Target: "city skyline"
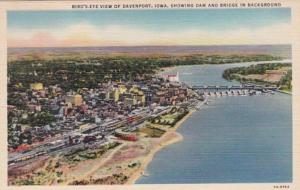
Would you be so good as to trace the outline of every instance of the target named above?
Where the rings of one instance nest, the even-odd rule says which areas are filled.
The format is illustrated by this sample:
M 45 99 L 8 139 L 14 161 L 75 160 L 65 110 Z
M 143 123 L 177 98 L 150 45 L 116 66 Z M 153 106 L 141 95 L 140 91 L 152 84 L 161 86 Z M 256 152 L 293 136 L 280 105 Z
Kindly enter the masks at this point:
M 67 47 L 90 46 L 129 46 L 152 45 L 214 45 L 255 44 L 259 42 L 261 44 L 286 44 L 291 43 L 291 35 L 286 35 L 290 30 L 291 11 L 287 8 L 282 8 L 278 9 L 239 9 L 197 10 L 138 10 L 134 11 L 122 10 L 82 11 L 8 11 L 8 47 Z

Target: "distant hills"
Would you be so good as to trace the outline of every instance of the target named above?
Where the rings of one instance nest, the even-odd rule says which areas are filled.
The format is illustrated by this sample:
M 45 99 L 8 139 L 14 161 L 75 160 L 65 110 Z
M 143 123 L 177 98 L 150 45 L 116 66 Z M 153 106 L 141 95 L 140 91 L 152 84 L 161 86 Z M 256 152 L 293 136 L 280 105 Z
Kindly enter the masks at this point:
M 66 55 L 76 53 L 84 54 L 85 53 L 92 55 L 123 55 L 142 56 L 153 55 L 162 56 L 166 56 L 196 54 L 257 54 L 267 54 L 279 56 L 290 59 L 291 57 L 291 45 L 225 45 L 219 46 L 121 46 L 99 47 L 71 47 L 35 48 L 8 48 L 8 57 L 13 56 L 10 58 L 17 56 L 25 56 L 30 54 L 32 56 L 39 54 L 50 55 Z

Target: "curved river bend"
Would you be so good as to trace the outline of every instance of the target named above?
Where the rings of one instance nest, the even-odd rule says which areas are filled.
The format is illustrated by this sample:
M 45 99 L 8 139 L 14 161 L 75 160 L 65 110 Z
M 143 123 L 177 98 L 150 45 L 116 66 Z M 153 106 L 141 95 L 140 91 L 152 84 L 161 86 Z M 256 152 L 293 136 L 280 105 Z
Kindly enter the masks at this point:
M 173 144 L 158 152 L 147 168 L 148 177 L 142 177 L 135 182 L 139 184 L 194 183 L 243 183 L 292 182 L 292 96 L 284 94 L 276 93 L 275 95 L 269 96 L 250 96 L 222 97 L 213 99 L 209 104 L 204 106 L 201 110 L 196 112 L 182 124 L 178 131 L 184 137 L 183 141 Z M 227 64 L 225 65 L 211 65 L 181 66 L 173 68 L 170 72 L 174 72 L 179 71 L 181 81 L 191 85 L 235 85 L 240 83 L 234 82 L 228 82 L 222 78 L 222 73 L 224 69 L 248 64 Z

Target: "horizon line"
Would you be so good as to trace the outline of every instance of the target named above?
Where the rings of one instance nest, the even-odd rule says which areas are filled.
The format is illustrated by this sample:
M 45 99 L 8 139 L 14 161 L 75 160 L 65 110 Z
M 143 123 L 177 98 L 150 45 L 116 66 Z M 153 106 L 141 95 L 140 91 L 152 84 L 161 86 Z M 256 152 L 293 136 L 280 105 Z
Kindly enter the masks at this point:
M 97 46 L 53 46 L 45 47 L 41 46 L 25 47 L 14 47 L 16 46 L 11 47 L 7 46 L 7 49 L 12 49 L 21 48 L 25 49 L 34 48 L 72 48 L 88 48 L 107 47 L 189 47 L 210 46 L 290 46 L 293 44 L 286 43 L 283 44 L 222 44 L 208 45 L 210 44 L 202 45 L 121 45 Z

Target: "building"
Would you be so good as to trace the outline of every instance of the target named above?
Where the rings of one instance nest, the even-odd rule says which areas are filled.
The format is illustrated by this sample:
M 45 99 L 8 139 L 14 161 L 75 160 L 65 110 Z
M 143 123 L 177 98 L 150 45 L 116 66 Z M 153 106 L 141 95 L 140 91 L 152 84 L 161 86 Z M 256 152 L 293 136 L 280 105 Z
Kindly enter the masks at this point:
M 130 107 L 136 105 L 137 104 L 137 100 L 133 98 L 127 97 L 124 99 L 124 103 L 125 105 Z
M 133 97 L 137 102 L 138 104 L 145 105 L 145 101 L 146 99 L 144 94 L 134 94 Z
M 137 136 L 131 133 L 127 132 L 126 132 L 122 129 L 118 128 L 120 129 L 116 129 L 115 132 L 115 136 L 123 140 L 132 141 L 136 141 L 138 140 Z
M 132 94 L 133 98 L 137 104 L 138 103 L 144 105 L 146 100 L 144 92 L 138 87 L 137 86 L 133 86 L 130 90 L 129 92 Z
M 113 100 L 116 102 L 118 102 L 120 98 L 120 93 L 119 89 L 114 89 L 113 92 Z
M 107 92 L 103 90 L 101 92 L 100 90 L 98 97 L 100 97 L 98 98 L 102 100 L 106 99 L 107 93 Z
M 81 95 L 77 94 L 75 95 L 67 95 L 65 99 L 65 101 L 67 104 L 70 103 L 74 106 L 79 106 L 83 104 L 83 100 Z
M 121 95 L 122 94 L 127 92 L 127 89 L 125 85 L 120 85 L 119 84 L 118 89 Z
M 144 92 L 145 96 L 145 103 L 146 105 L 150 105 L 152 102 L 153 96 L 153 92 L 149 91 L 151 90 L 147 90 Z
M 41 83 L 31 83 L 30 86 L 31 91 L 32 90 L 37 90 L 35 91 L 42 90 L 43 90 L 43 84 Z
M 163 75 L 163 77 L 164 79 L 169 81 L 170 82 L 179 82 L 179 72 L 175 73 L 177 74 L 169 74 Z
M 113 101 L 118 102 L 120 98 L 120 90 L 118 88 L 114 88 L 111 90 L 107 91 L 106 98 L 108 100 L 115 100 Z

